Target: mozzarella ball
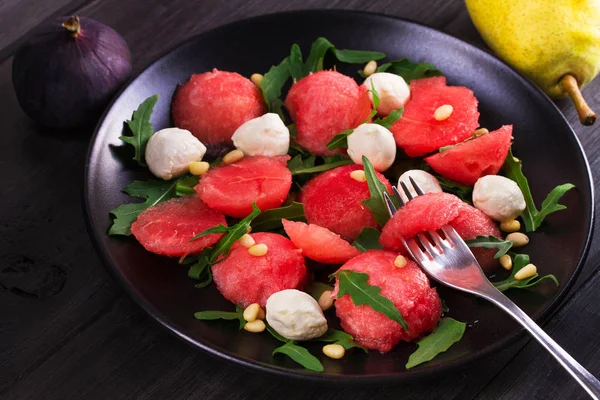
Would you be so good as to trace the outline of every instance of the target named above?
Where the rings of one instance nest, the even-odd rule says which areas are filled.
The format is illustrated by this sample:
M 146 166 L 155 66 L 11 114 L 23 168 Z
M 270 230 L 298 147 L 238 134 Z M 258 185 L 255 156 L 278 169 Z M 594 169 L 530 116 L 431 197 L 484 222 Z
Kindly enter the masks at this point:
M 260 117 L 249 120 L 240 126 L 233 134 L 232 139 L 235 147 L 242 151 L 246 156 L 256 156 L 260 155 L 267 156 L 277 156 L 286 155 L 289 149 L 290 136 L 289 131 L 277 113 L 267 113 Z
M 146 146 L 145 159 L 150 171 L 156 176 L 165 180 L 169 180 L 182 175 L 189 171 L 189 164 L 195 161 L 200 161 L 206 152 L 206 148 L 192 133 L 187 130 L 176 128 L 167 128 L 156 132 L 150 138 Z
M 395 74 L 384 72 L 379 72 L 371 75 L 365 79 L 364 84 L 368 90 L 374 87 L 380 99 L 380 103 L 376 111 L 382 116 L 386 116 L 392 111 L 404 106 L 410 98 L 410 89 L 408 85 L 402 77 Z M 373 98 L 372 94 L 370 91 L 369 94 L 372 100 Z
M 269 325 L 282 336 L 288 339 L 295 340 L 307 340 L 321 336 L 326 332 L 328 328 L 327 321 L 324 316 L 322 311 L 316 300 L 306 293 L 293 289 L 288 289 L 274 293 L 267 299 L 266 306 L 266 318 Z
M 401 187 L 401 181 L 406 185 L 413 197 L 418 196 L 409 178 L 413 179 L 422 191 L 424 193 L 438 193 L 443 191 L 437 179 L 432 175 L 425 171 L 416 169 L 414 170 L 409 170 L 405 172 L 399 177 L 398 184 L 398 188 L 401 196 L 405 203 L 409 201 Z
M 393 134 L 386 128 L 377 124 L 363 124 L 358 127 L 347 137 L 348 147 L 347 152 L 351 159 L 357 164 L 362 165 L 362 155 L 366 156 L 377 171 L 384 171 L 392 165 L 395 159 L 396 153 L 396 146 Z
M 502 176 L 494 175 L 488 175 L 478 179 L 474 186 L 472 197 L 474 206 L 494 220 L 501 222 L 513 219 L 517 217 L 525 210 L 526 206 L 525 200 L 523 194 L 517 184 L 512 180 Z

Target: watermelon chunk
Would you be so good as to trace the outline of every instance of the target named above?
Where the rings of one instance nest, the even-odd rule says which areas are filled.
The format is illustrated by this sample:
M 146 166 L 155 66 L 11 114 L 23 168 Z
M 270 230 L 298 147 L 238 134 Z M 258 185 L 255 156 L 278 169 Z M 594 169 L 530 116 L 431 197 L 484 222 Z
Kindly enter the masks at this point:
M 499 172 L 508 154 L 512 139 L 512 125 L 504 125 L 500 129 L 488 133 L 472 140 L 467 141 L 447 150 L 425 158 L 425 161 L 439 174 L 447 178 L 466 185 L 474 185 L 478 178 L 487 175 L 494 175 Z
M 325 228 L 312 224 L 290 221 L 283 219 L 282 222 L 286 233 L 294 244 L 302 250 L 303 255 L 315 261 L 326 264 L 342 264 L 361 253 L 358 249 L 353 246 L 336 234 Z
M 265 244 L 269 248 L 265 256 L 254 256 L 249 253 L 247 248 L 236 242 L 232 245 L 229 255 L 212 267 L 213 279 L 220 293 L 228 300 L 243 307 L 253 303 L 258 303 L 264 307 L 268 298 L 272 294 L 285 289 L 302 289 L 307 277 L 307 270 L 301 251 L 289 240 L 282 235 L 266 232 L 250 234 L 257 244 Z
M 401 119 L 392 125 L 391 130 L 394 135 L 397 145 L 405 150 L 406 154 L 412 157 L 419 156 L 435 151 L 444 146 L 459 143 L 470 137 L 478 126 L 479 113 L 477 109 L 478 102 L 472 91 L 465 87 L 455 86 L 446 86 L 445 77 L 434 77 L 411 81 L 411 99 L 406 105 Z M 434 120 L 434 113 L 437 108 L 445 104 L 452 105 L 453 111 L 448 119 L 441 121 Z
M 221 224 L 227 225 L 225 217 L 221 212 L 211 209 L 200 199 L 196 195 L 179 198 L 175 198 L 158 204 L 143 211 L 132 225 L 131 230 L 134 236 L 146 250 L 158 254 L 175 257 L 180 257 L 201 252 L 204 248 L 209 247 L 216 243 L 223 236 L 219 234 L 212 234 L 190 242 L 189 239 L 207 229 Z
M 401 340 L 414 341 L 435 328 L 441 316 L 441 301 L 435 289 L 431 288 L 427 277 L 413 261 L 409 260 L 404 268 L 395 268 L 394 263 L 397 253 L 380 250 L 370 250 L 352 259 L 342 266 L 339 270 L 350 270 L 369 274 L 367 283 L 381 288 L 380 294 L 391 300 L 407 322 L 409 330 L 405 330 L 396 322 L 390 319 L 383 314 L 375 311 L 368 305 L 355 305 L 349 295 L 345 295 L 335 301 L 336 314 L 340 318 L 342 328 L 354 337 L 355 341 L 367 348 L 384 352 L 388 352 Z M 334 293 L 336 297 L 339 289 L 339 282 L 336 278 Z
M 368 186 L 367 182 L 358 182 L 350 176 L 351 171 L 362 170 L 363 166 L 354 164 L 339 167 L 319 174 L 307 183 L 303 188 L 299 200 L 304 203 L 304 210 L 306 218 L 309 223 L 318 225 L 338 234 L 344 239 L 351 242 L 356 239 L 364 227 L 379 228 L 371 212 L 362 202 L 370 197 Z M 387 190 L 391 192 L 391 186 L 388 180 L 382 175 L 377 173 L 378 179 L 385 184 Z
M 260 116 L 267 112 L 261 91 L 248 79 L 236 73 L 214 70 L 213 71 L 192 75 L 188 81 L 178 86 L 172 100 L 171 109 L 172 116 L 175 126 L 189 131 L 206 145 L 224 143 L 232 145 L 231 137 L 237 128 L 245 122 L 249 120 Z
M 246 157 L 234 164 L 223 164 L 212 169 L 202 176 L 199 183 L 195 188 L 201 199 L 207 203 L 210 207 L 220 211 L 229 216 L 237 218 L 243 218 L 252 212 L 252 203 L 256 202 L 257 206 L 263 211 L 281 206 L 285 200 L 291 187 L 292 181 L 291 173 L 287 168 L 286 163 L 290 156 L 274 157 L 256 156 Z
M 315 155 L 331 155 L 337 152 L 328 150 L 326 145 L 335 135 L 347 129 L 355 128 L 368 117 L 371 111 L 371 102 L 365 88 L 361 88 L 353 79 L 335 71 L 322 71 L 312 74 L 302 79 L 292 86 L 285 100 L 285 105 L 296 125 L 297 134 L 296 141 L 303 147 Z

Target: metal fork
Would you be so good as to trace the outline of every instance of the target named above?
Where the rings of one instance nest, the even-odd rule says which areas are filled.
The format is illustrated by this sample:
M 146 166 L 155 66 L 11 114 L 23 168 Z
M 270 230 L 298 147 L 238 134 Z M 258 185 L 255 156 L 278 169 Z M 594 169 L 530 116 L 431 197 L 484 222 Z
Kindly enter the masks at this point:
M 502 293 L 487 279 L 473 254 L 464 241 L 451 226 L 441 227 L 442 237 L 438 232 L 430 231 L 418 234 L 413 238 L 404 241 L 404 245 L 415 261 L 435 280 L 449 287 L 482 297 L 499 307 L 507 313 L 529 331 L 532 336 L 541 343 L 576 380 L 587 392 L 593 399 L 600 399 L 600 381 L 596 378 L 563 349 L 534 322 L 531 318 Z M 383 194 L 391 217 L 396 211 L 394 204 L 388 194 Z M 414 197 L 405 183 L 400 182 L 404 193 L 409 201 Z M 404 203 L 397 188 L 393 187 L 393 192 L 400 205 L 404 207 Z M 418 196 L 424 194 L 414 180 L 410 178 L 411 183 Z

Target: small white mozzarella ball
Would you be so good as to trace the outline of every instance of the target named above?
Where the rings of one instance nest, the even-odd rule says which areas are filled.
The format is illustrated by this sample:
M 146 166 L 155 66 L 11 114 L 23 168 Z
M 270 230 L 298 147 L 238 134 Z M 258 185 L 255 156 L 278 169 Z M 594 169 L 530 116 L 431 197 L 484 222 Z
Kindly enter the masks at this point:
M 268 156 L 279 156 L 288 154 L 290 138 L 289 130 L 281 119 L 278 114 L 272 113 L 267 113 L 260 117 L 248 121 L 241 125 L 234 133 L 232 137 L 233 142 L 236 148 L 240 150 L 247 156 L 255 156 L 259 155 Z
M 272 294 L 268 299 L 266 305 L 266 318 L 268 323 L 274 330 L 287 339 L 296 340 L 307 340 L 321 336 L 327 331 L 328 327 L 327 322 L 319 305 L 316 300 L 306 293 L 293 289 L 287 289 Z
M 188 172 L 190 163 L 201 160 L 206 152 L 206 148 L 192 133 L 187 130 L 176 128 L 167 128 L 158 131 L 151 136 L 146 146 L 145 159 L 150 171 L 156 176 L 165 180 L 169 180 L 182 175 Z
M 362 165 L 362 155 L 366 156 L 372 164 L 375 170 L 380 171 L 385 171 L 393 164 L 396 154 L 396 145 L 393 134 L 386 128 L 379 124 L 363 124 L 358 127 L 347 137 L 348 147 L 347 152 L 354 163 Z
M 496 175 L 488 175 L 478 179 L 474 186 L 472 197 L 474 206 L 494 220 L 501 222 L 513 219 L 517 217 L 525 210 L 526 206 L 525 200 L 522 192 L 515 182 L 505 177 Z
M 422 170 L 415 169 L 413 170 L 409 170 L 403 173 L 399 178 L 398 183 L 398 187 L 401 197 L 405 203 L 409 201 L 401 186 L 402 181 L 406 185 L 413 197 L 418 195 L 409 179 L 412 178 L 422 191 L 424 193 L 438 193 L 443 191 L 437 179 L 431 174 Z
M 378 113 L 383 116 L 387 116 L 392 111 L 404 106 L 410 98 L 410 88 L 401 76 L 395 74 L 384 72 L 379 72 L 371 75 L 365 79 L 364 84 L 368 90 L 374 87 L 380 99 L 380 103 L 377 109 Z M 371 92 L 368 92 L 372 102 L 373 97 Z

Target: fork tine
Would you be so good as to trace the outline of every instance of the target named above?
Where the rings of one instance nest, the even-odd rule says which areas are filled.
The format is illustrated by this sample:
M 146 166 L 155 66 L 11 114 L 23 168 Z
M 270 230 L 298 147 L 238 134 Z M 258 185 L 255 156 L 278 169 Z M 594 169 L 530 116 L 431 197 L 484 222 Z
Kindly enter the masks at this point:
M 433 259 L 432 255 L 422 251 L 417 242 L 413 239 L 409 239 L 404 241 L 405 248 L 407 249 L 411 256 L 415 261 L 420 264 L 424 258 L 431 260 Z
M 432 255 L 437 254 L 442 254 L 439 250 L 439 248 L 435 248 L 427 237 L 424 233 L 418 233 L 416 236 L 421 244 L 422 244 L 426 251 Z
M 442 249 L 444 247 L 446 247 L 441 237 L 437 232 L 433 231 L 428 231 L 428 232 L 430 236 L 434 241 L 436 245 L 439 249 Z
M 413 195 L 412 194 L 405 183 L 402 180 L 400 183 L 403 190 L 405 194 L 409 201 L 413 199 Z
M 441 228 L 441 229 L 444 233 L 446 237 L 446 240 L 453 245 L 458 241 L 456 240 L 461 240 L 460 236 L 458 234 L 451 226 L 447 225 Z
M 385 200 L 389 215 L 392 216 L 396 213 L 397 210 L 396 210 L 395 206 L 392 201 L 388 194 L 389 193 L 384 192 L 383 195 Z
M 405 203 L 400 194 L 396 186 L 392 186 L 392 190 L 396 199 L 401 207 L 405 207 Z
M 422 190 L 411 176 L 409 176 L 409 179 L 412 185 L 415 190 L 416 194 L 420 196 L 420 195 L 424 195 L 424 193 Z

